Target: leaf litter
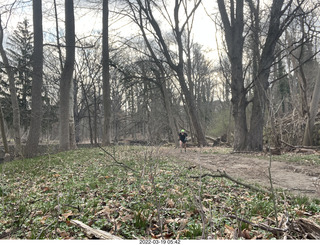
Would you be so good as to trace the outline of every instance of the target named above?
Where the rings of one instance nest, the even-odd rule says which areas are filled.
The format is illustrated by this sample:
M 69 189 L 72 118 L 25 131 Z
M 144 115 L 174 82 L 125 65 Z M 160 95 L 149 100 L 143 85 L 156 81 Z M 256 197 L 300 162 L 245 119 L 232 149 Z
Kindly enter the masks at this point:
M 295 198 L 281 192 L 277 193 L 278 218 L 276 218 L 270 194 L 251 191 L 228 180 L 219 178 L 193 179 L 189 176 L 202 175 L 206 170 L 163 154 L 157 147 L 119 146 L 103 149 L 113 155 L 102 154 L 99 148 L 83 149 L 1 164 L 0 238 L 5 239 L 89 239 L 81 229 L 69 223 L 73 219 L 79 220 L 93 228 L 105 231 L 124 239 L 273 239 L 281 238 L 294 239 L 311 239 L 305 231 L 297 228 L 290 232 L 284 229 L 299 218 L 306 218 L 315 224 L 319 222 L 320 212 L 319 201 L 303 197 Z M 282 229 L 284 231 L 277 235 L 265 227 Z M 276 227 L 276 220 L 283 220 L 280 227 Z

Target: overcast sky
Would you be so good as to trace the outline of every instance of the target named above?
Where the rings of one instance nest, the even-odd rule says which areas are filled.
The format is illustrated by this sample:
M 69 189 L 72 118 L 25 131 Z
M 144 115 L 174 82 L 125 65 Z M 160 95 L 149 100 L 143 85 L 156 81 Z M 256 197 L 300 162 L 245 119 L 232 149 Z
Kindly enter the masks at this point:
M 208 13 L 212 14 L 214 10 L 212 0 L 203 0 L 203 4 L 197 9 L 193 31 L 194 32 L 193 37 L 195 41 L 203 45 L 205 49 L 207 49 L 207 55 L 213 56 L 214 58 L 216 51 L 215 30 L 215 26 L 213 22 L 207 14 Z M 18 7 L 13 9 L 8 22 L 9 11 L 14 0 L 0 0 L 0 11 L 2 19 L 2 26 L 8 25 L 7 29 L 11 34 L 15 28 L 16 29 L 18 22 L 22 22 L 27 17 L 32 25 L 32 12 L 31 1 L 23 7 Z M 88 35 L 93 31 L 101 30 L 101 17 L 97 11 L 92 11 L 86 10 L 78 11 L 81 9 L 76 8 L 76 36 L 83 36 Z M 54 12 L 53 7 L 53 0 L 48 1 L 44 0 L 43 3 L 43 25 L 44 31 L 48 31 L 55 32 L 55 21 L 53 17 Z M 120 21 L 112 23 L 111 20 L 111 36 L 112 34 L 112 30 L 117 29 L 117 31 L 121 36 L 130 35 L 130 31 L 134 30 L 134 25 L 126 25 Z M 63 5 L 58 5 L 58 12 L 62 20 L 64 17 L 64 12 L 63 1 L 58 0 L 57 2 Z M 59 28 L 64 29 L 64 25 L 62 22 Z M 203 5 L 207 6 L 205 12 Z M 76 0 L 75 2 L 75 8 L 77 5 Z M 211 50 L 210 55 L 209 50 Z

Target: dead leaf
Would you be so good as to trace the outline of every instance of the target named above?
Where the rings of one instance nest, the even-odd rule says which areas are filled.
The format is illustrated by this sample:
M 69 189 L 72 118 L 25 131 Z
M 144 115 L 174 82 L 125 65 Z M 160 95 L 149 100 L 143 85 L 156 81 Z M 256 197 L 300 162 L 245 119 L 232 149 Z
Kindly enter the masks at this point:
M 40 221 L 41 224 L 45 224 L 45 222 L 49 216 L 50 215 L 46 215 L 45 217 L 44 215 Z
M 112 213 L 111 212 L 111 210 L 107 205 L 104 209 L 96 213 L 96 215 L 104 215 Z
M 261 234 L 258 235 L 253 237 L 251 240 L 259 240 L 263 239 L 263 235 Z
M 233 227 L 226 225 L 225 224 L 225 228 L 224 232 L 226 236 L 226 238 L 231 239 L 235 238 L 234 237 L 235 229 Z
M 132 214 L 128 214 L 126 215 L 121 217 L 120 220 L 125 223 L 128 221 L 133 219 L 133 215 Z
M 65 231 L 61 231 L 58 227 L 57 231 L 60 236 L 65 239 L 69 238 L 69 234 Z
M 169 218 L 165 220 L 165 224 L 168 224 L 176 222 L 176 220 L 171 218 Z
M 46 192 L 50 190 L 50 188 L 48 187 L 42 187 L 42 192 Z
M 187 225 L 188 221 L 188 219 L 182 219 L 179 221 L 180 225 L 178 230 L 180 231 L 184 229 Z
M 170 200 L 167 200 L 167 207 L 172 208 L 174 208 L 175 204 L 175 203 L 172 199 L 168 199 Z
M 140 190 L 143 192 L 147 191 L 146 190 L 145 186 L 143 185 L 141 185 Z
M 68 211 L 68 212 L 62 214 L 62 215 L 66 221 L 68 218 L 68 217 L 73 215 L 72 211 Z
M 164 235 L 165 240 L 166 239 L 170 239 L 174 234 L 170 232 L 166 233 Z
M 34 216 L 38 216 L 43 215 L 43 211 L 39 210 L 35 212 Z
M 241 233 L 241 236 L 245 238 L 246 239 L 251 239 L 251 238 L 250 234 L 248 230 L 244 229 Z
M 299 216 L 300 217 L 305 216 L 309 216 L 313 215 L 309 213 L 302 210 L 295 209 L 295 211 L 298 217 Z

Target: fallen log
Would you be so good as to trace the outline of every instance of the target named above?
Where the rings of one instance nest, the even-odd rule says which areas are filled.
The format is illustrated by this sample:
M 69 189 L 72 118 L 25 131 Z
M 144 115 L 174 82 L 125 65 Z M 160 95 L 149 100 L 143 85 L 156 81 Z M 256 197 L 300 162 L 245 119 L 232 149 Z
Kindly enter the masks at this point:
M 76 220 L 71 220 L 70 223 L 77 226 L 82 229 L 89 238 L 94 238 L 106 240 L 122 240 L 122 238 L 115 236 L 108 232 L 97 229 L 95 229 L 87 225 L 80 221 Z
M 258 224 L 254 223 L 250 221 L 239 217 L 235 215 L 226 215 L 225 217 L 239 220 L 252 226 L 253 227 L 261 229 L 272 233 L 277 236 L 280 235 L 284 235 L 284 238 L 289 237 L 291 238 L 289 239 L 306 239 L 319 240 L 320 238 L 320 226 L 314 222 L 309 219 L 301 218 L 294 220 L 289 221 L 288 216 L 284 224 L 282 224 L 283 228 L 272 227 L 262 223 Z
M 320 238 L 320 226 L 318 225 L 314 222 L 308 219 L 302 218 L 301 218 L 296 221 L 296 226 L 297 226 L 300 233 L 304 234 L 305 237 L 309 239 L 314 239 L 319 240 Z
M 205 138 L 212 141 L 212 142 L 216 142 L 218 140 L 209 136 L 205 136 Z
M 312 154 L 320 150 L 320 147 L 318 146 L 295 146 L 290 144 L 286 142 L 281 140 L 281 144 L 282 143 L 287 146 L 291 148 L 297 152 L 298 153 L 310 153 Z

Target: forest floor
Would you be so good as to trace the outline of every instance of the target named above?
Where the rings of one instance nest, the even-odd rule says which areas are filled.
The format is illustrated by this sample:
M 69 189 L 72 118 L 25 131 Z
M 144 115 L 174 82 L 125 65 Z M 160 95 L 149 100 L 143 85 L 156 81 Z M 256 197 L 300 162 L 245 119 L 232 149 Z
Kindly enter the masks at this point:
M 255 154 L 242 154 L 231 153 L 231 149 L 215 147 L 217 148 L 208 147 L 206 148 L 188 148 L 186 152 L 180 152 L 180 149 L 168 148 L 162 148 L 163 153 L 174 156 L 182 161 L 184 161 L 201 166 L 206 169 L 215 172 L 221 172 L 225 171 L 228 175 L 236 179 L 244 180 L 246 184 L 258 184 L 266 188 L 270 187 L 269 169 L 270 157 L 266 154 L 259 153 Z M 277 156 L 272 156 L 271 161 L 271 174 L 273 187 L 282 189 L 290 192 L 296 195 L 307 196 L 313 198 L 320 198 L 320 188 L 319 184 L 320 176 L 320 155 L 306 155 L 301 160 L 301 154 L 293 153 L 289 154 L 287 153 L 281 157 Z M 294 162 L 294 158 L 300 159 Z
M 320 159 L 316 152 L 310 155 L 293 153 L 286 153 L 280 156 L 272 156 L 271 167 L 273 185 L 277 188 L 275 195 L 265 190 L 270 188 L 268 168 L 271 161 L 267 154 L 234 154 L 230 148 L 220 147 L 188 148 L 186 153 L 180 153 L 180 149 L 169 146 L 146 146 L 118 145 L 120 146 L 80 148 L 71 151 L 48 154 L 34 158 L 17 160 L 0 164 L 0 239 L 85 239 L 100 238 L 103 231 L 123 239 L 271 239 L 320 239 L 320 211 L 319 188 L 314 183 L 319 183 L 320 167 Z M 298 196 L 293 196 L 283 190 L 293 191 Z

